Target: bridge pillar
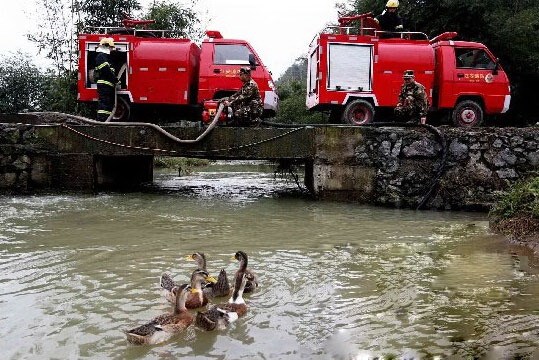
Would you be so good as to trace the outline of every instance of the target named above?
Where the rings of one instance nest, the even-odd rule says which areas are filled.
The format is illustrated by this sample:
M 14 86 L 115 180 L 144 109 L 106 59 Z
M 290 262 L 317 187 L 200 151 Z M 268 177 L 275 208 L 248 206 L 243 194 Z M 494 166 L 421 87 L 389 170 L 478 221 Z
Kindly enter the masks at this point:
M 83 191 L 92 191 L 94 188 L 94 163 L 93 156 L 89 154 L 56 154 L 49 157 L 49 168 L 45 171 L 41 171 L 40 177 L 42 178 L 39 182 L 35 181 L 36 176 L 32 176 L 34 182 L 34 186 L 45 187 L 49 187 L 66 190 Z M 47 168 L 42 165 L 41 168 Z M 49 174 L 44 174 L 46 172 Z

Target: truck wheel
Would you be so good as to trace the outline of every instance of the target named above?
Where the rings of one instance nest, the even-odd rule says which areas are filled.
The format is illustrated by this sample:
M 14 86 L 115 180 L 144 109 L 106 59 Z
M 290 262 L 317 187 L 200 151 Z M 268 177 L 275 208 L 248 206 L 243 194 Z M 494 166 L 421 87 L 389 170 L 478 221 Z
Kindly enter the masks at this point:
M 342 117 L 343 124 L 344 123 L 355 125 L 362 125 L 372 123 L 374 118 L 374 107 L 367 100 L 358 99 L 354 100 L 347 105 Z
M 462 127 L 469 127 L 480 126 L 483 121 L 483 110 L 480 105 L 476 102 L 471 100 L 466 100 L 459 103 L 455 108 L 452 115 L 452 119 L 455 126 Z
M 130 116 L 130 104 L 125 98 L 118 96 L 117 101 L 116 108 L 113 116 L 113 120 L 116 121 L 121 122 L 125 122 L 129 120 Z

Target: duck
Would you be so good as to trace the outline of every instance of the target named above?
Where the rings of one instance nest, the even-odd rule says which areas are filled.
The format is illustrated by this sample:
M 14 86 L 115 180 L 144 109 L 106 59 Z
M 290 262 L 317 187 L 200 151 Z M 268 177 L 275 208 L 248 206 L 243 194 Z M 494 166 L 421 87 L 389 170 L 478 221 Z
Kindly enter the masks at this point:
M 160 278 L 160 285 L 162 289 L 163 287 L 165 297 L 169 302 L 174 303 L 175 299 L 175 294 L 170 291 L 175 287 L 179 286 L 168 273 L 163 273 Z M 197 265 L 197 270 L 202 270 L 206 271 L 206 259 L 204 253 L 197 252 L 190 255 L 189 254 L 186 258 L 191 261 L 192 260 L 196 261 Z
M 203 289 L 207 296 L 211 298 L 230 296 L 231 292 L 232 292 L 229 283 L 227 275 L 225 269 L 221 269 L 216 282 L 214 283 L 211 282 L 206 284 L 206 285 Z
M 187 298 L 185 306 L 189 309 L 193 309 L 201 307 L 207 305 L 209 300 L 207 295 L 203 292 L 202 288 L 202 284 L 207 281 L 210 277 L 208 273 L 203 270 L 198 269 L 193 271 L 190 282 L 190 284 L 193 290 L 192 291 Z
M 175 301 L 175 294 L 172 290 L 176 287 L 180 285 L 174 281 L 172 277 L 167 273 L 163 273 L 160 278 L 159 282 L 162 289 L 163 295 L 167 301 L 173 304 Z M 205 268 L 206 264 L 205 255 L 202 253 L 195 253 L 187 258 L 197 261 L 197 270 L 202 270 L 207 272 Z M 208 284 L 218 283 L 221 279 L 216 280 L 214 277 L 208 275 L 202 285 L 203 288 Z M 206 296 L 210 296 L 213 294 L 211 289 L 208 289 Z M 228 286 L 228 281 L 225 273 L 225 280 Z M 221 285 L 217 288 L 219 289 L 223 286 Z
M 247 268 L 248 262 L 248 258 L 246 253 L 242 251 L 237 251 L 234 256 L 235 259 L 239 261 L 239 268 L 235 275 L 235 279 L 239 278 L 244 272 L 247 276 L 247 283 L 245 288 L 244 293 L 250 293 L 254 291 L 258 287 L 258 283 L 256 275 L 249 269 Z
M 197 268 L 198 269 L 202 270 L 207 271 L 207 263 L 205 254 L 201 252 L 196 252 L 191 255 L 189 255 L 185 258 L 190 261 L 195 261 Z
M 203 292 L 210 298 L 230 296 L 231 291 L 227 275 L 225 269 L 221 269 L 220 273 L 215 281 L 211 281 L 216 278 L 211 277 L 209 282 L 203 284 Z M 199 269 L 207 271 L 207 263 L 205 254 L 201 252 L 196 252 L 191 255 L 187 256 L 187 259 L 195 261 Z
M 195 323 L 198 327 L 206 331 L 219 330 L 223 330 L 240 317 L 244 316 L 247 312 L 247 306 L 243 298 L 243 294 L 249 277 L 246 273 L 241 273 L 235 280 L 234 292 L 227 303 L 212 306 L 207 312 L 197 312 Z
M 193 315 L 187 309 L 185 305 L 189 294 L 191 294 L 192 288 L 188 283 L 180 286 L 176 286 L 174 290 L 176 295 L 174 311 L 170 313 L 163 314 L 156 317 L 149 322 L 145 324 L 132 329 L 124 331 L 127 337 L 128 342 L 137 345 L 141 345 L 145 344 L 152 345 L 160 343 L 169 340 L 172 336 L 185 330 L 193 321 Z

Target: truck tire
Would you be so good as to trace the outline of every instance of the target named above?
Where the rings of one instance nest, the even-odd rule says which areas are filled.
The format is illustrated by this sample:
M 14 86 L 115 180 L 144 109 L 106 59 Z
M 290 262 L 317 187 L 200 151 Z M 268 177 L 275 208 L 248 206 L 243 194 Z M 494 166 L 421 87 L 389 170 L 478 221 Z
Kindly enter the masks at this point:
M 371 103 L 365 100 L 357 99 L 350 102 L 346 107 L 343 113 L 342 118 L 343 123 L 347 124 L 356 125 L 364 125 L 373 122 L 375 112 L 374 108 Z
M 474 101 L 470 100 L 464 100 L 457 104 L 452 114 L 452 119 L 455 126 L 462 127 L 474 127 L 479 126 L 482 124 L 484 116 L 483 111 L 481 105 Z
M 112 119 L 114 121 L 121 122 L 125 122 L 129 121 L 130 115 L 130 102 L 123 97 L 119 96 L 117 98 L 116 108 Z

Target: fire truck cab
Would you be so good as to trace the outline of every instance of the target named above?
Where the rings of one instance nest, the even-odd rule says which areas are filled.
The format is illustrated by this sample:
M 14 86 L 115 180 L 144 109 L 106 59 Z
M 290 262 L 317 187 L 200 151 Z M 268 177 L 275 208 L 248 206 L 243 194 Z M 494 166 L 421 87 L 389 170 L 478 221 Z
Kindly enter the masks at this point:
M 157 30 L 143 30 L 127 28 L 103 28 L 99 33 L 79 34 L 79 55 L 78 100 L 88 102 L 97 101 L 97 87 L 92 76 L 97 55 L 95 51 L 101 39 L 105 37 L 113 37 L 117 51 L 111 52 L 111 59 L 119 81 L 117 89 L 117 105 L 115 113 L 115 120 L 127 121 L 136 112 L 148 113 L 148 108 L 154 114 L 162 115 L 166 113 L 191 116 L 191 120 L 200 120 L 206 102 L 213 103 L 218 99 L 236 92 L 242 85 L 238 75 L 240 68 L 244 66 L 250 66 L 252 78 L 257 82 L 264 104 L 264 116 L 273 116 L 277 110 L 278 99 L 272 77 L 251 45 L 244 40 L 224 39 L 218 31 L 206 31 L 207 37 L 200 46 L 188 39 L 166 37 L 166 31 Z
M 390 110 L 396 106 L 403 81 L 402 76 L 405 70 L 414 70 L 415 80 L 425 86 L 430 105 L 429 118 L 438 113 L 450 114 L 455 126 L 469 127 L 481 125 L 485 115 L 503 113 L 508 110 L 511 98 L 509 81 L 498 60 L 482 43 L 453 40 L 457 33 L 446 33 L 429 40 L 425 34 L 416 32 L 388 33 L 379 31 L 377 23 L 372 20 L 371 14 L 363 14 L 353 17 L 339 19 L 339 26 L 328 28 L 314 38 L 309 48 L 306 104 L 309 109 L 331 112 L 331 121 L 360 125 L 373 122 L 377 110 L 391 117 Z M 360 27 L 346 26 L 354 21 L 360 21 Z

